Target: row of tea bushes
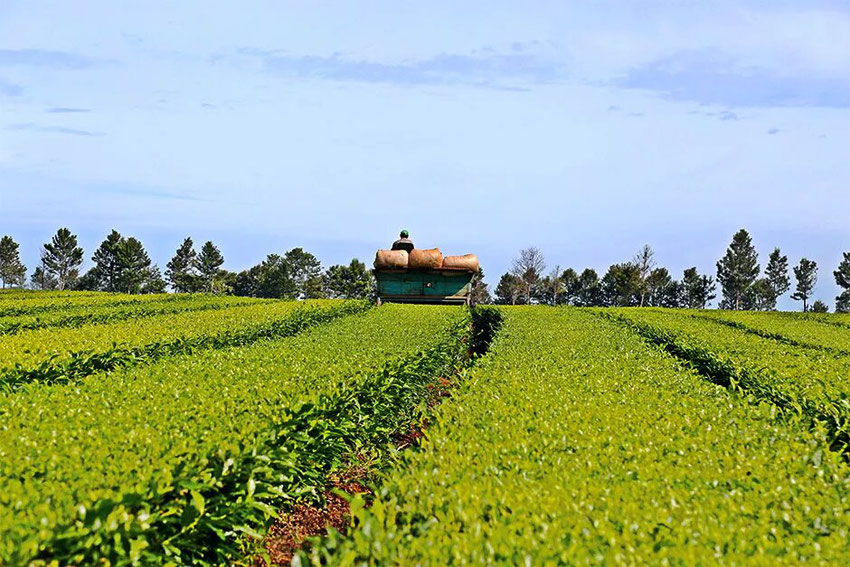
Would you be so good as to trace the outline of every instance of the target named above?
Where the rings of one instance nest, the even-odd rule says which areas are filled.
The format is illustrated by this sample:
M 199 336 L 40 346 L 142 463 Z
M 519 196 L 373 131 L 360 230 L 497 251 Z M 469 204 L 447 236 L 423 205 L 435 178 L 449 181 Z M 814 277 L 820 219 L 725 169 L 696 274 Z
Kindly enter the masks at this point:
M 506 319 L 490 351 L 470 374 L 465 388 L 444 404 L 422 447 L 384 480 L 370 509 L 359 496 L 353 500 L 354 526 L 346 537 L 337 534 L 318 542 L 298 560 L 333 565 L 403 565 L 770 564 L 845 564 L 850 550 L 850 469 L 840 454 L 828 450 L 823 430 L 809 428 L 807 422 L 777 417 L 774 405 L 749 401 L 708 381 L 617 322 L 584 310 L 523 307 L 504 309 Z
M 782 410 L 800 414 L 824 422 L 831 432 L 833 447 L 839 450 L 850 440 L 850 384 L 847 379 L 850 374 L 850 357 L 831 348 L 815 348 L 789 344 L 787 340 L 770 338 L 674 310 L 645 310 L 623 309 L 615 312 L 616 316 L 647 339 L 686 361 L 705 375 L 725 386 L 730 386 L 770 402 Z M 850 330 L 824 325 L 824 337 L 830 337 L 834 330 L 850 334 Z M 796 324 L 800 329 L 810 326 L 820 329 L 817 322 L 802 320 Z M 785 314 L 772 314 L 778 322 L 785 321 Z M 777 329 L 783 329 L 783 323 L 777 323 Z M 824 345 L 832 339 L 824 338 Z
M 34 314 L 0 317 L 0 335 L 18 333 L 31 330 L 46 328 L 74 328 L 86 325 L 119 322 L 131 319 L 147 318 L 163 315 L 194 311 L 216 310 L 237 306 L 260 304 L 263 300 L 227 296 L 204 295 L 185 295 L 170 297 L 155 301 L 126 301 L 89 305 L 77 305 L 72 309 L 58 309 Z
M 314 300 L 305 302 L 266 302 L 248 306 L 238 306 L 220 310 L 182 313 L 145 319 L 67 329 L 41 329 L 0 338 L 0 358 L 5 366 L 0 369 L 0 385 L 11 390 L 30 382 L 51 383 L 71 381 L 95 372 L 123 366 L 134 365 L 185 352 L 243 345 L 259 340 L 290 335 L 314 324 L 371 308 L 366 301 Z
M 0 564 L 25 564 L 36 560 L 64 564 L 224 564 L 239 554 L 244 534 L 258 534 L 284 505 L 318 494 L 330 471 L 359 446 L 387 438 L 425 394 L 427 384 L 465 363 L 470 339 L 470 321 L 467 309 L 389 305 L 322 325 L 299 335 L 240 348 L 206 351 L 165 359 L 154 365 L 92 376 L 75 385 L 33 389 L 0 398 Z

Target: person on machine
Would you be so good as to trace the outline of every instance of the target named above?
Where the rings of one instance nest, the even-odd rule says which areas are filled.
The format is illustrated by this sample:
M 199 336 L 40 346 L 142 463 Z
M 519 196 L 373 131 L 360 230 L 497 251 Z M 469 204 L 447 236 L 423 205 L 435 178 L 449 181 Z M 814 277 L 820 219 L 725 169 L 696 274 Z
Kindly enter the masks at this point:
M 405 229 L 400 232 L 400 238 L 394 242 L 391 249 L 394 250 L 404 250 L 410 252 L 414 249 L 414 245 L 412 241 L 409 237 L 409 232 Z

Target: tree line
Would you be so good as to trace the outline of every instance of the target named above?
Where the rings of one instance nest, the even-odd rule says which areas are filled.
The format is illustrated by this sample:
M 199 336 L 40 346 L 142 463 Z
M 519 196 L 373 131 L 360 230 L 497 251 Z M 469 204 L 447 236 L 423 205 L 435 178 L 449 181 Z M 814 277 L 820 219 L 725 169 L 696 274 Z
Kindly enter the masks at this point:
M 557 265 L 547 273 L 544 254 L 536 247 L 525 248 L 514 260 L 510 271 L 502 275 L 495 290 L 495 304 L 533 304 L 592 306 L 648 306 L 704 309 L 715 298 L 718 282 L 722 293 L 718 308 L 736 310 L 775 310 L 778 299 L 791 289 L 788 259 L 777 247 L 770 254 L 762 276 L 758 255 L 748 231 L 741 229 L 734 235 L 725 255 L 717 263 L 716 277 L 698 273 L 696 266 L 685 269 L 681 280 L 674 279 L 667 268 L 657 266 L 652 248 L 647 244 L 629 261 L 611 265 L 601 279 L 594 269 L 588 268 L 579 273 L 571 267 L 563 270 Z M 818 299 L 809 305 L 818 277 L 817 263 L 804 257 L 792 270 L 796 284 L 791 298 L 802 302 L 802 311 L 827 312 L 828 306 Z M 842 291 L 835 299 L 835 312 L 850 312 L 850 252 L 845 252 L 838 267 L 833 273 L 836 282 Z
M 30 273 L 29 284 L 33 289 L 56 290 L 72 289 L 131 293 L 161 293 L 169 289 L 184 293 L 214 293 L 266 298 L 369 298 L 375 294 L 374 276 L 364 263 L 354 258 L 348 265 L 334 265 L 325 269 L 314 255 L 299 247 L 280 254 L 270 254 L 259 264 L 237 273 L 224 269 L 224 256 L 211 240 L 197 249 L 189 236 L 179 246 L 163 273 L 152 261 L 140 240 L 112 230 L 91 256 L 92 267 L 81 274 L 85 255 L 74 234 L 64 227 L 42 246 L 39 265 Z M 656 265 L 653 249 L 647 244 L 629 261 L 613 264 L 601 278 L 594 269 L 577 270 L 555 266 L 547 273 L 543 253 L 535 246 L 522 250 L 514 261 L 510 271 L 501 276 L 492 298 L 481 269 L 472 278 L 472 294 L 474 303 L 574 305 L 579 306 L 642 306 L 706 308 L 716 296 L 718 283 L 721 291 L 720 308 L 738 310 L 774 310 L 778 299 L 791 289 L 788 259 L 777 247 L 770 253 L 763 275 L 750 234 L 742 228 L 734 235 L 725 255 L 717 262 L 716 277 L 698 273 L 696 267 L 686 268 L 680 280 L 674 279 L 667 268 Z M 813 261 L 803 257 L 791 270 L 796 284 L 791 298 L 802 302 L 803 311 L 826 312 L 827 305 L 819 299 L 809 304 L 818 278 L 818 265 Z M 19 246 L 11 236 L 0 237 L 0 282 L 3 287 L 23 287 L 27 282 L 27 267 L 20 261 Z M 846 252 L 833 275 L 842 292 L 834 299 L 836 312 L 850 312 L 850 252 Z
M 334 265 L 325 270 L 314 255 L 300 248 L 294 248 L 282 255 L 271 254 L 261 263 L 239 273 L 223 269 L 225 259 L 219 248 L 209 240 L 196 250 L 192 239 L 188 236 L 177 249 L 163 274 L 153 262 L 141 242 L 133 237 L 125 237 L 115 230 L 111 231 L 91 256 L 92 267 L 83 273 L 84 251 L 78 244 L 77 236 L 66 228 L 60 228 L 50 241 L 43 244 L 39 264 L 30 275 L 29 287 L 41 290 L 80 290 L 118 292 L 133 294 L 162 293 L 169 289 L 181 293 L 200 293 L 229 294 L 254 297 L 299 299 L 324 298 L 360 299 L 374 296 L 374 278 L 363 262 L 354 259 L 347 265 Z M 23 287 L 27 282 L 27 269 L 20 259 L 19 244 L 8 235 L 0 238 L 0 279 L 3 287 Z

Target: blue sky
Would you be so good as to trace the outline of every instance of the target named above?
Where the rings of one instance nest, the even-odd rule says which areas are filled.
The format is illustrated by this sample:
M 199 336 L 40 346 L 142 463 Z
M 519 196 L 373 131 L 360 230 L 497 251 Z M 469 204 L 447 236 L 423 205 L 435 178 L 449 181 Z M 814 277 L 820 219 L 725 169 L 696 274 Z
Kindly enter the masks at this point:
M 302 245 L 328 264 L 371 256 L 406 226 L 419 247 L 439 246 L 447 253 L 478 252 L 492 284 L 521 247 L 538 245 L 551 265 L 605 268 L 628 258 L 646 241 L 677 277 L 691 264 L 711 273 L 736 229 L 748 227 L 763 258 L 777 245 L 796 263 L 803 254 L 821 265 L 817 296 L 832 304 L 836 291 L 831 273 L 850 244 L 850 8 L 846 2 L 536 2 L 384 2 L 50 2 L 6 0 L 0 4 L 0 232 L 15 236 L 31 269 L 37 261 L 39 246 L 63 225 L 78 233 L 88 256 L 111 228 L 141 238 L 162 267 L 185 235 L 219 244 L 231 269 L 244 269 L 271 253 Z

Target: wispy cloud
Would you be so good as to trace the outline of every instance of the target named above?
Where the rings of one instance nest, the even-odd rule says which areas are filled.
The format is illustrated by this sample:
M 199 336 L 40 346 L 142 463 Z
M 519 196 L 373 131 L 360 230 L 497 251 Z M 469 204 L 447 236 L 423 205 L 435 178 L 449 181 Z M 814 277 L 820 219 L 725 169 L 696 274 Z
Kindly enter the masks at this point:
M 740 119 L 739 115 L 735 112 L 727 110 L 716 112 L 712 111 L 698 110 L 694 110 L 689 112 L 689 114 L 699 115 L 711 117 L 714 117 L 722 121 L 737 121 Z
M 80 69 L 92 67 L 103 62 L 99 59 L 66 52 L 37 49 L 22 49 L 20 50 L 0 50 L 0 66 L 6 67 L 13 66 L 46 67 L 57 69 Z
M 314 56 L 293 56 L 286 54 L 247 48 L 238 50 L 239 55 L 259 58 L 265 70 L 276 75 L 289 77 L 406 85 L 445 84 L 467 84 L 492 88 L 515 90 L 511 83 L 537 84 L 556 82 L 567 74 L 561 65 L 547 60 L 529 46 L 515 45 L 509 52 L 499 52 L 489 47 L 470 54 L 442 54 L 425 59 L 392 63 L 351 59 L 339 54 L 328 57 Z
M 162 199 L 201 202 L 216 202 L 215 200 L 196 196 L 188 193 L 181 193 L 159 189 L 143 187 L 136 187 L 116 186 L 108 186 L 98 189 L 107 193 L 115 193 L 127 195 L 150 197 Z
M 97 132 L 54 126 L 45 126 L 32 123 L 20 123 L 16 124 L 10 124 L 5 127 L 6 130 L 17 131 L 29 131 L 45 133 L 55 133 L 82 136 L 104 136 L 105 134 L 101 132 Z
M 733 57 L 715 49 L 695 51 L 682 51 L 634 69 L 623 78 L 613 82 L 616 86 L 654 91 L 672 100 L 692 101 L 704 104 L 716 104 L 734 107 L 824 107 L 843 108 L 850 107 L 850 77 L 789 76 L 775 70 L 744 65 L 740 63 Z
M 11 97 L 20 96 L 23 92 L 23 87 L 5 79 L 0 78 L 0 94 Z
M 51 113 L 85 113 L 90 112 L 90 109 L 84 108 L 62 107 L 53 107 L 46 110 L 46 112 Z

